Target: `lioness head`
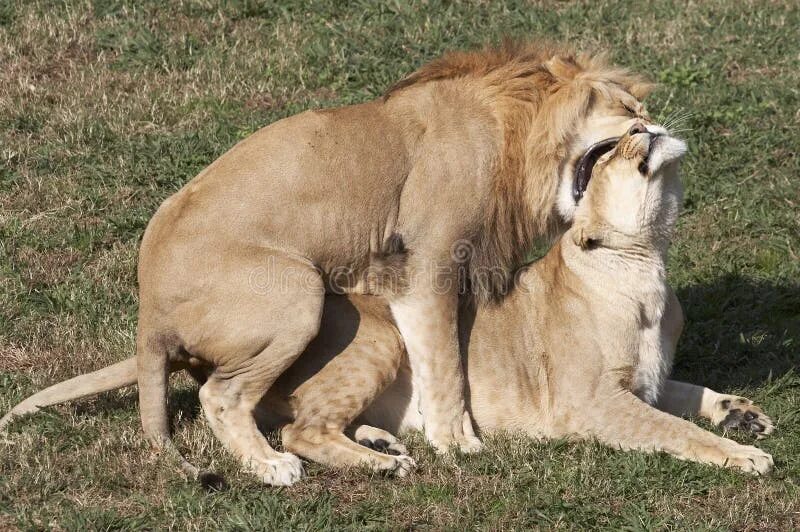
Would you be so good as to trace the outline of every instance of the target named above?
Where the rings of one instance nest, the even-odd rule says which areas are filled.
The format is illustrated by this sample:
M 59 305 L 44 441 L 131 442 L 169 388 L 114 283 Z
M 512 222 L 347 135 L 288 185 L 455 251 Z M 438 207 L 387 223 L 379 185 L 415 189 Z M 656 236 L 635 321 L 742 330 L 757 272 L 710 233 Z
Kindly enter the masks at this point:
M 682 198 L 682 187 L 678 175 L 678 164 L 686 151 L 685 142 L 671 136 L 662 128 L 636 123 L 620 138 L 610 140 L 601 148 L 605 152 L 594 160 L 580 161 L 587 166 L 588 178 L 579 173 L 574 188 L 581 196 L 575 212 L 573 239 L 582 247 L 627 242 L 659 245 L 669 238 L 677 217 Z M 589 153 L 589 160 L 595 156 Z
M 625 74 L 617 74 L 615 79 L 595 85 L 590 109 L 578 126 L 572 141 L 561 172 L 558 196 L 558 210 L 563 219 L 568 222 L 573 219 L 576 209 L 588 182 L 593 167 L 598 158 L 614 147 L 615 141 L 636 124 L 643 125 L 648 131 L 666 133 L 664 129 L 652 122 L 642 101 L 649 93 L 652 86 L 636 78 L 625 77 Z

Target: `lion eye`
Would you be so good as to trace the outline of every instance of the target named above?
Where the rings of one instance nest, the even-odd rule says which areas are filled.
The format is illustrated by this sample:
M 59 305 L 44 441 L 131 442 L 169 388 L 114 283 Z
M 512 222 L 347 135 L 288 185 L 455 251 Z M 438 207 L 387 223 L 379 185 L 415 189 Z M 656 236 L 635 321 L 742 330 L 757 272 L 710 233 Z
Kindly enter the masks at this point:
M 637 114 L 635 110 L 631 107 L 628 105 L 623 103 L 622 105 L 627 112 L 633 115 L 635 115 Z

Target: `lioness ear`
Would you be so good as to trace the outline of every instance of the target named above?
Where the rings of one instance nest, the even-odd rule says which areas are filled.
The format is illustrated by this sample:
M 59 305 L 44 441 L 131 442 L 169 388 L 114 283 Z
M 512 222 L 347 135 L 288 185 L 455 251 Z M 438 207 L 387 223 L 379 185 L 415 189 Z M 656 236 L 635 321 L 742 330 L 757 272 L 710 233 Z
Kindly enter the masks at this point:
M 572 239 L 574 243 L 582 249 L 587 250 L 596 248 L 602 242 L 602 230 L 598 227 L 587 224 L 582 224 L 573 227 L 572 234 Z

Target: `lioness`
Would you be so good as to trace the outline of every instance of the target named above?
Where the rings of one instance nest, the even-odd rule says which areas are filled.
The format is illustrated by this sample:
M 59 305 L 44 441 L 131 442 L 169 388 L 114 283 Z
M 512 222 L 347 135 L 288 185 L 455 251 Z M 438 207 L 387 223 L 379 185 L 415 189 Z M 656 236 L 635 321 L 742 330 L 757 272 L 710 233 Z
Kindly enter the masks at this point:
M 621 134 L 635 121 L 646 119 L 639 98 L 646 88 L 639 79 L 589 56 L 570 56 L 544 46 L 507 46 L 500 49 L 447 55 L 412 74 L 379 100 L 343 108 L 306 112 L 274 123 L 240 142 L 162 204 L 145 230 L 138 259 L 139 317 L 136 341 L 141 417 L 145 434 L 158 447 L 169 443 L 165 414 L 168 362 L 192 357 L 215 368 L 199 392 L 204 414 L 218 439 L 265 483 L 288 486 L 302 475 L 301 461 L 292 454 L 274 452 L 257 428 L 252 411 L 279 376 L 297 359 L 318 332 L 326 292 L 371 293 L 386 296 L 405 345 L 418 387 L 426 437 L 441 452 L 455 445 L 468 452 L 480 447 L 464 402 L 456 317 L 461 286 L 481 304 L 502 298 L 511 274 L 535 239 L 555 228 L 559 184 L 572 182 L 572 164 L 597 140 Z
M 680 304 L 665 280 L 665 263 L 669 241 L 678 213 L 682 195 L 677 163 L 685 151 L 684 143 L 657 129 L 636 125 L 611 150 L 597 160 L 583 198 L 577 205 L 574 224 L 544 258 L 518 271 L 513 292 L 497 305 L 465 308 L 460 317 L 461 349 L 468 382 L 468 406 L 480 430 L 520 430 L 536 437 L 592 437 L 617 448 L 667 452 L 679 458 L 731 467 L 758 474 L 767 473 L 774 463 L 765 451 L 718 436 L 676 416 L 697 414 L 725 427 L 739 427 L 763 436 L 774 430 L 771 420 L 747 399 L 717 393 L 706 388 L 667 379 L 683 322 Z M 399 338 L 380 301 L 370 298 L 330 301 L 325 311 L 330 317 L 310 350 L 281 379 L 276 388 L 290 398 L 287 408 L 294 420 L 282 430 L 286 449 L 318 462 L 336 466 L 366 464 L 403 474 L 414 464 L 391 434 L 365 425 L 353 428 L 355 437 L 370 446 L 394 450 L 398 457 L 376 452 L 347 438 L 342 432 L 355 419 L 393 432 L 423 426 L 416 404 L 420 393 L 404 361 Z M 356 312 L 359 323 L 355 336 L 343 351 L 335 345 L 354 326 L 346 324 Z
M 685 149 L 683 143 L 656 129 L 652 134 L 637 124 L 617 143 L 604 143 L 581 161 L 592 180 L 577 174 L 576 222 L 544 258 L 517 271 L 512 292 L 495 306 L 469 304 L 459 315 L 461 356 L 467 370 L 469 407 L 480 430 L 519 430 L 536 437 L 592 437 L 623 449 L 662 450 L 682 458 L 764 473 L 772 467 L 772 458 L 759 449 L 716 436 L 675 415 L 703 416 L 721 427 L 745 429 L 761 436 L 773 432 L 772 420 L 748 399 L 718 393 L 703 387 L 666 379 L 682 326 L 681 307 L 665 280 L 665 257 L 682 196 L 676 166 Z M 409 367 L 401 338 L 385 301 L 377 296 L 327 296 L 320 333 L 307 350 L 276 383 L 258 411 L 265 425 L 289 418 L 282 434 L 286 449 L 324 464 L 343 466 L 363 464 L 402 475 L 414 468 L 414 461 L 390 432 L 423 427 L 418 407 L 419 393 Z M 0 423 L 0 431 L 14 415 L 33 412 L 41 407 L 136 383 L 136 366 L 134 358 L 52 386 L 19 403 Z M 201 381 L 214 369 L 195 359 L 171 362 L 170 370 L 187 369 Z

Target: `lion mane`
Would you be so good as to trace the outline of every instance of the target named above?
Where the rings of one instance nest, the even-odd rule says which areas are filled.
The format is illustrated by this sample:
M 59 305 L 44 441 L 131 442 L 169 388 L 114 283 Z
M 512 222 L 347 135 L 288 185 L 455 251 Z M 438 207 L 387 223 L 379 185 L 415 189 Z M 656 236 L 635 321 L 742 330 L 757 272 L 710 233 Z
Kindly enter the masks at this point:
M 609 66 L 605 54 L 575 53 L 550 43 L 513 41 L 506 38 L 501 45 L 474 51 L 459 51 L 448 53 L 426 64 L 390 87 L 384 95 L 384 101 L 408 88 L 422 84 L 447 80 L 462 84 L 465 90 L 473 93 L 479 101 L 488 102 L 502 129 L 502 147 L 493 164 L 493 188 L 482 226 L 471 241 L 474 248 L 467 268 L 465 289 L 483 302 L 499 299 L 509 290 L 510 275 L 525 261 L 535 240 L 543 235 L 551 237 L 564 229 L 554 210 L 559 183 L 558 176 L 567 156 L 566 147 L 574 134 L 578 121 L 592 110 L 599 96 L 609 99 L 609 88 L 620 88 L 640 101 L 654 88 L 646 79 L 621 68 Z

